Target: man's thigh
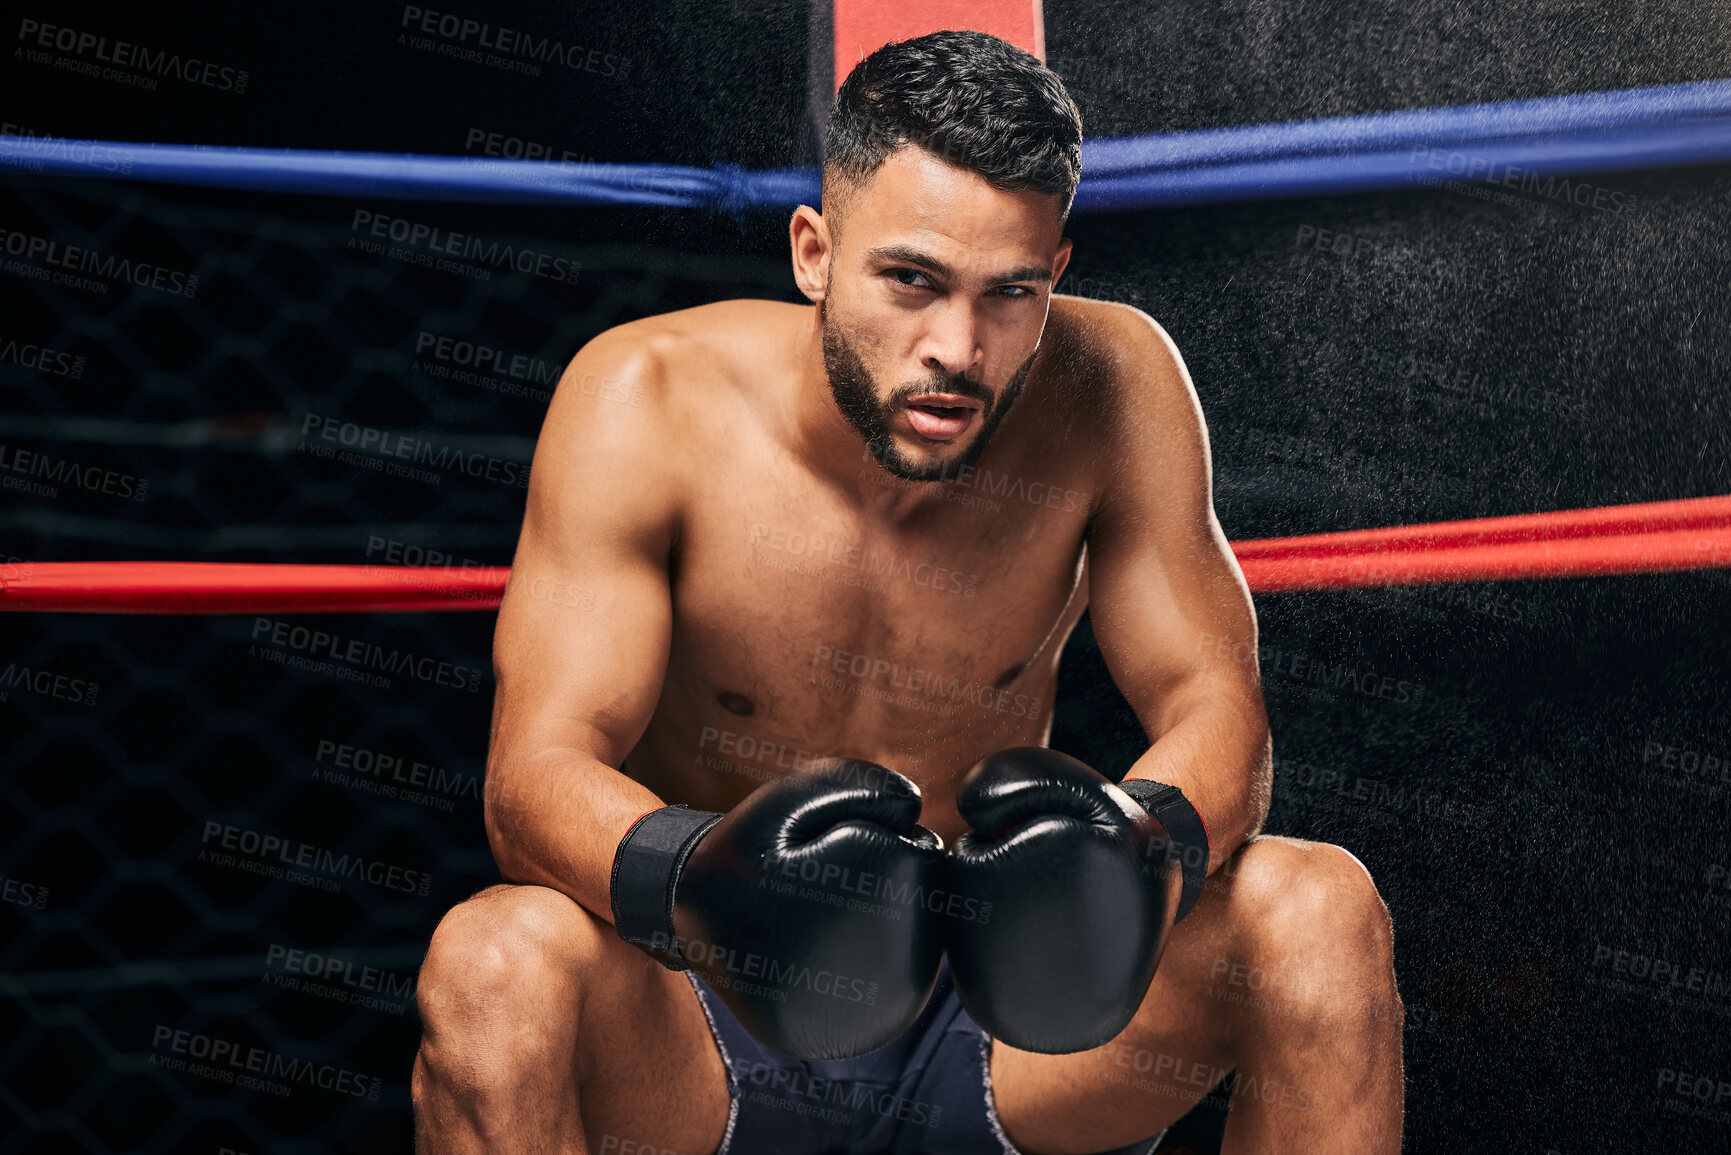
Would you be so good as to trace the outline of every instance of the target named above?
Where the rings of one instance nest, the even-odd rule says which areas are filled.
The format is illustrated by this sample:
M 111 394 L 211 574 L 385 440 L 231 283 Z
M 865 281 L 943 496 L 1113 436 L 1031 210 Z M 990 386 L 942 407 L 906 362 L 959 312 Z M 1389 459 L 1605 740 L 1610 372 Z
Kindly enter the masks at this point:
M 1281 896 L 1331 884 L 1329 869 L 1308 870 L 1311 848 L 1330 849 L 1292 839 L 1263 837 L 1251 840 L 1215 872 L 1190 914 L 1173 930 L 1149 990 L 1130 1026 L 1103 1047 L 1068 1055 L 1033 1055 L 993 1041 L 991 1061 L 993 1093 L 999 1116 L 1017 1146 L 1037 1152 L 1089 1152 L 1113 1149 L 1150 1137 L 1180 1119 L 1240 1062 L 1242 1034 L 1264 1001 L 1237 997 L 1229 980 L 1250 959 L 1265 956 L 1271 920 L 1265 915 Z
M 625 984 L 626 997 L 587 999 L 579 1043 L 581 1080 L 579 1094 L 585 1132 L 594 1155 L 707 1155 L 716 1150 L 726 1130 L 730 1107 L 727 1072 L 701 1006 L 686 974 L 669 971 L 622 942 L 618 967 L 640 971 L 640 981 Z

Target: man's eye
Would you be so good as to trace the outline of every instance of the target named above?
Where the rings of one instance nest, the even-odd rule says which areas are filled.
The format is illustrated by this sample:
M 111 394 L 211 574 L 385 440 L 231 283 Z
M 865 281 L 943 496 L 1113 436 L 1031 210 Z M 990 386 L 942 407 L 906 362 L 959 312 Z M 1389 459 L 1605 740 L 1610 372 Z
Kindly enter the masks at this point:
M 1018 299 L 1036 295 L 1034 291 L 1024 286 L 1000 286 L 996 291 L 1010 299 Z
M 889 274 L 901 284 L 911 286 L 919 285 L 925 283 L 925 274 L 915 269 L 899 268 L 889 270 Z

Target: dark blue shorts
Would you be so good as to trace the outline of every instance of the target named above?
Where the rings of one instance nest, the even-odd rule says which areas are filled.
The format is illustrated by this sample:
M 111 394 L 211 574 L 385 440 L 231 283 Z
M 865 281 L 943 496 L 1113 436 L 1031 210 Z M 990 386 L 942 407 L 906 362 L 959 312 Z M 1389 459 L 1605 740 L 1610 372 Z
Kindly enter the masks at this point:
M 996 1116 L 989 1078 L 989 1037 L 967 1016 L 952 985 L 946 960 L 933 998 L 916 1024 L 890 1045 L 848 1061 L 801 1061 L 760 1044 L 740 1025 L 713 990 L 692 972 L 687 973 L 703 1007 L 728 1074 L 731 1115 L 717 1155 L 856 1155 L 868 1152 L 892 1152 L 913 1155 L 1018 1155 Z M 1149 1155 L 1163 1137 L 1159 1135 L 1109 1155 Z

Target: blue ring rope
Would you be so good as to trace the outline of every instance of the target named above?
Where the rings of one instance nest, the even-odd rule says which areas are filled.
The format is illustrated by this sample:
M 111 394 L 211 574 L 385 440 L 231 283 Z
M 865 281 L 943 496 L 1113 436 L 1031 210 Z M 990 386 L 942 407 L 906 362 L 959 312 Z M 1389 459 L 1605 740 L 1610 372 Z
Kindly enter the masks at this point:
M 1514 182 L 1603 171 L 1731 161 L 1731 81 L 1715 80 L 1564 96 L 1084 141 L 1078 212 L 1361 192 L 1442 180 Z M 0 136 L 0 169 L 59 176 L 103 177 L 246 190 L 521 204 L 630 205 L 713 209 L 733 214 L 819 203 L 819 171 L 811 166 L 749 171 L 724 162 L 705 168 L 651 163 L 577 163 L 410 154 L 158 144 Z

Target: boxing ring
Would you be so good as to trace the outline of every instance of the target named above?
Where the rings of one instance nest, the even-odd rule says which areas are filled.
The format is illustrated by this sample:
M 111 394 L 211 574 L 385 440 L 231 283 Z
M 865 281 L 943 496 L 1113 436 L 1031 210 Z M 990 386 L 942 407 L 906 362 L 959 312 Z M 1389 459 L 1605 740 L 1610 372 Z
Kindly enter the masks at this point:
M 472 531 L 477 522 L 447 490 L 433 495 L 446 499 L 413 524 L 382 503 L 361 512 L 323 494 L 287 511 L 320 533 L 266 541 L 271 526 L 247 526 L 239 516 L 231 538 L 221 532 L 152 535 L 173 519 L 138 518 L 131 536 L 115 535 L 98 545 L 72 545 L 57 556 L 116 560 L 44 561 L 0 558 L 0 611 L 20 616 L 1 622 L 52 641 L 39 643 L 32 660 L 40 667 L 55 666 L 62 638 L 81 657 L 109 640 L 119 656 L 89 661 L 99 674 L 156 637 L 188 637 L 186 657 L 139 661 L 130 688 L 104 690 L 103 709 L 123 722 L 148 729 L 156 716 L 191 719 L 217 738 L 176 745 L 167 738 L 132 759 L 88 805 L 81 796 L 76 804 L 103 815 L 126 809 L 133 799 L 154 790 L 176 800 L 176 805 L 202 823 L 255 810 L 277 828 L 315 842 L 320 827 L 285 817 L 289 800 L 309 792 L 304 763 L 320 764 L 324 748 L 294 728 L 317 716 L 316 740 L 430 762 L 442 761 L 454 786 L 450 801 L 480 805 L 482 762 L 471 751 L 439 755 L 441 714 L 469 724 L 458 712 L 478 699 L 439 698 L 425 685 L 404 681 L 399 695 L 355 695 L 361 706 L 332 706 L 342 695 L 314 679 L 276 679 L 280 666 L 267 656 L 250 662 L 242 679 L 234 676 L 245 623 L 222 619 L 222 615 L 438 614 L 409 624 L 398 618 L 360 627 L 394 645 L 402 637 L 421 630 L 429 652 L 456 653 L 466 661 L 483 645 L 492 623 L 463 615 L 496 611 L 512 577 L 508 566 L 453 560 L 450 564 L 301 564 L 361 558 L 362 533 L 398 533 L 417 542 L 436 542 L 450 556 L 467 550 L 497 560 L 504 539 Z M 1553 203 L 1592 212 L 1604 188 L 1585 177 L 1731 163 L 1731 79 L 1632 87 L 1554 96 L 1152 134 L 1092 137 L 1083 143 L 1083 176 L 1073 210 L 1092 227 L 1112 227 L 1113 213 L 1272 204 L 1316 197 L 1424 191 L 1448 184 L 1457 196 L 1487 205 L 1498 199 L 1538 192 Z M 1296 502 L 1303 517 L 1264 523 L 1258 536 L 1230 542 L 1251 592 L 1280 606 L 1268 618 L 1287 612 L 1313 626 L 1310 603 L 1329 600 L 1294 597 L 1281 601 L 1276 595 L 1480 585 L 1505 582 L 1565 582 L 1566 579 L 1624 578 L 1610 594 L 1594 587 L 1581 595 L 1582 602 L 1636 601 L 1662 586 L 1682 617 L 1700 613 L 1700 603 L 1677 597 L 1662 575 L 1731 569 L 1731 494 L 1717 493 L 1724 486 L 1659 483 L 1644 487 L 1607 477 L 1601 487 L 1565 490 L 1565 498 L 1551 504 L 1549 473 L 1543 486 L 1493 496 L 1496 487 L 1487 470 L 1474 502 L 1398 512 L 1371 503 L 1345 520 L 1322 521 L 1330 513 L 1323 502 Z M 360 198 L 472 206 L 540 206 L 582 212 L 642 209 L 647 214 L 709 218 L 720 233 L 760 226 L 801 203 L 819 203 L 818 171 L 814 167 L 751 168 L 723 161 L 705 165 L 510 159 L 432 154 L 140 143 L 109 140 L 0 136 L 0 170 L 12 183 L 103 182 L 367 203 Z M 1389 704 L 1357 691 L 1326 698 L 1296 675 L 1268 679 L 1271 701 L 1286 692 L 1288 704 L 1330 701 L 1315 712 L 1315 729 L 1331 728 L 1356 742 L 1373 730 L 1383 745 L 1362 741 L 1363 763 L 1335 755 L 1332 781 L 1318 768 L 1330 755 L 1307 752 L 1296 740 L 1275 770 L 1286 789 L 1304 797 L 1308 816 L 1323 815 L 1313 832 L 1327 835 L 1341 812 L 1328 809 L 1355 786 L 1373 800 L 1354 803 L 1366 829 L 1393 829 L 1389 814 L 1411 822 L 1399 830 L 1400 851 L 1423 863 L 1424 842 L 1458 834 L 1466 850 L 1448 845 L 1436 858 L 1454 864 L 1474 861 L 1493 879 L 1471 894 L 1473 903 L 1513 878 L 1508 889 L 1516 890 L 1532 852 L 1522 847 L 1528 827 L 1564 842 L 1582 829 L 1578 842 L 1568 844 L 1574 853 L 1624 852 L 1602 828 L 1589 828 L 1578 817 L 1596 804 L 1564 805 L 1597 768 L 1608 777 L 1601 751 L 1564 745 L 1555 751 L 1509 738 L 1507 748 L 1461 747 L 1464 752 L 1454 762 L 1430 749 L 1452 746 L 1459 730 L 1423 712 L 1426 729 L 1405 751 L 1387 742 L 1390 729 L 1419 728 L 1420 711 L 1440 711 L 1438 688 L 1474 693 L 1425 665 L 1425 637 L 1411 649 L 1419 655 L 1402 666 L 1389 659 L 1398 676 L 1427 681 L 1423 705 L 1397 714 Z M 1044 32 L 1039 2 L 979 2 L 979 0 L 935 0 L 932 4 L 839 1 L 813 6 L 824 15 L 821 28 L 814 25 L 810 82 L 815 100 L 834 88 L 848 68 L 876 44 L 947 25 L 972 26 L 1004 36 L 1045 58 Z M 0 984 L 36 995 L 160 983 L 186 992 L 199 992 L 198 982 L 251 980 L 258 963 L 237 946 L 209 947 L 210 958 L 132 962 L 113 973 L 94 965 L 15 976 L 0 974 Z M 493 868 L 486 847 L 434 828 L 445 819 L 430 802 L 413 803 L 426 811 L 412 828 L 428 849 L 407 853 L 414 863 L 436 862 L 441 874 L 428 906 L 443 902 Z M 1639 772 L 1694 757 L 1697 765 L 1718 755 L 1692 747 L 1681 707 L 1676 712 L 1655 692 L 1626 713 L 1651 710 L 1653 721 L 1629 722 L 1619 732 L 1639 759 Z M 410 917 L 397 915 L 376 895 L 357 900 L 362 925 L 385 928 L 378 944 L 356 947 L 355 957 L 411 974 L 425 946 L 393 935 Z M 85 715 L 50 716 L 58 700 L 40 705 L 49 723 L 25 729 L 32 752 L 17 758 L 57 773 L 66 749 L 79 750 L 75 730 L 92 727 Z M 251 434 L 244 422 L 258 413 L 210 418 L 201 426 L 189 419 L 210 416 L 189 406 L 187 422 L 161 421 L 160 440 L 148 444 L 222 447 Z M 1420 783 L 1410 796 L 1430 800 L 1438 791 L 1464 806 L 1473 806 L 1490 831 L 1481 838 L 1462 824 L 1415 811 L 1377 810 L 1407 772 Z M 1459 638 L 1497 618 L 1487 665 L 1524 645 L 1506 640 L 1514 634 L 1508 620 L 1486 612 L 1458 614 L 1432 632 Z M 412 803 L 383 796 L 348 799 L 358 817 L 360 833 L 342 836 L 370 848 L 389 824 L 382 816 L 407 809 Z M 1449 991 L 1417 986 L 1424 999 L 1413 999 L 1416 1036 L 1433 1044 L 1446 1036 Z M 155 879 L 172 871 L 131 860 L 90 834 L 93 854 L 123 860 L 120 874 Z M 352 808 L 332 799 L 359 791 L 364 777 L 357 771 L 346 786 L 319 784 L 318 803 L 343 819 Z M 1609 614 L 1592 621 L 1585 615 L 1566 624 L 1571 636 L 1634 631 Z M 258 692 L 253 715 L 223 694 L 224 681 L 254 681 L 269 687 Z M 426 225 L 403 216 L 387 218 L 387 240 L 414 246 Z M 1367 633 L 1386 621 L 1377 608 L 1397 603 L 1356 595 L 1348 608 L 1362 615 Z M 493 405 L 501 423 L 534 417 L 529 408 L 507 411 L 495 396 L 465 395 L 465 404 Z M 16 432 L 0 440 L 26 440 L 58 417 L 23 414 Z M 1326 630 L 1302 631 L 1298 645 L 1332 658 Z M 339 386 L 330 386 L 331 411 L 363 419 Z M 222 556 L 220 549 L 253 550 L 228 556 L 277 558 L 276 563 L 176 559 Z M 1661 949 L 1615 938 L 1615 931 L 1604 932 L 1606 948 L 1647 950 L 1656 956 Z M 25 786 L 0 796 L 0 804 L 26 814 Z M 188 910 L 203 910 L 180 880 L 170 880 L 174 896 Z M 210 626 L 135 620 L 160 615 L 213 619 Z M 1501 721 L 1530 703 L 1478 705 Z M 1369 644 L 1345 656 L 1354 674 L 1372 658 Z M 1704 577 L 1689 595 L 1720 590 L 1723 578 Z M 1519 996 L 1531 968 L 1513 970 L 1508 984 Z M 1522 637 L 1543 641 L 1548 627 L 1522 623 Z M 285 444 L 285 429 L 267 427 L 257 440 Z M 558 347 L 570 330 L 547 325 L 548 347 Z M 195 686 L 183 709 L 172 692 L 177 682 Z M 1485 767 L 1472 786 L 1446 784 L 1446 773 L 1464 778 Z M 474 657 L 472 692 L 483 682 L 485 657 Z M 63 821 L 66 829 L 93 830 L 96 817 Z M 139 860 L 171 853 L 152 843 L 136 853 Z M 97 429 L 98 421 L 68 416 L 67 427 Z M 208 378 L 187 373 L 187 392 L 204 389 Z M 358 492 L 367 474 L 329 489 Z M 469 335 L 492 332 L 447 323 L 445 331 Z M 340 1047 L 356 1046 L 361 1028 L 351 1025 Z M 1369 527 L 1306 533 L 1301 530 L 1344 524 Z M 57 618 L 53 626 L 21 620 L 23 614 Z M 1564 695 L 1554 712 L 1565 716 L 1576 704 Z M 1072 676 L 1105 677 L 1076 662 Z M 338 539 L 329 523 L 351 518 Z M 1548 960 L 1530 949 L 1517 963 Z M 324 379 L 307 378 L 308 393 L 328 384 Z M 151 423 L 135 419 L 126 428 L 137 432 Z M 485 743 L 484 727 L 467 725 Z M 1591 651 L 1595 671 L 1604 651 Z M 1367 705 L 1384 711 L 1379 717 L 1365 713 Z M 596 280 L 605 280 L 607 268 L 599 267 Z M 247 1013 L 262 1018 L 262 1011 L 249 1007 Z

